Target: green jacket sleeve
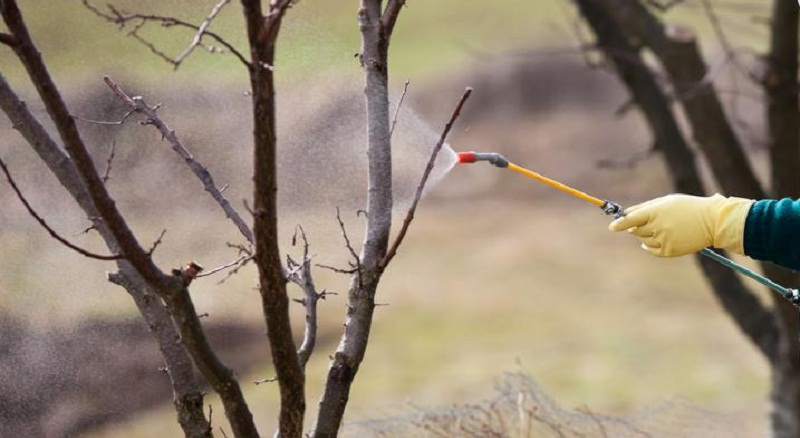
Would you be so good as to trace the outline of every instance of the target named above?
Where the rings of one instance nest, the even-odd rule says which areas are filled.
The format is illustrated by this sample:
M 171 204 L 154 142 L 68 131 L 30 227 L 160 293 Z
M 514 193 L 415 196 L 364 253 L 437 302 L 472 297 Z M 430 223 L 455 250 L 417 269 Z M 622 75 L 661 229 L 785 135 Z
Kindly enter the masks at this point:
M 747 256 L 759 260 L 769 261 L 793 270 L 800 270 L 800 200 L 785 199 L 778 200 L 766 200 L 756 201 L 752 206 L 746 219 L 744 231 L 744 251 Z

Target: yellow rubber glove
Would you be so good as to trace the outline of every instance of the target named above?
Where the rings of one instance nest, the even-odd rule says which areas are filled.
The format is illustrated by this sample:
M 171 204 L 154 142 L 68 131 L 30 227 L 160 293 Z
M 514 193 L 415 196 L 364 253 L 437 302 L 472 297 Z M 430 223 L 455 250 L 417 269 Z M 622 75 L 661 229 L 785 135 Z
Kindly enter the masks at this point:
M 743 254 L 743 242 L 744 224 L 753 200 L 733 197 L 728 198 L 718 194 L 708 197 L 701 197 L 678 194 L 672 194 L 627 208 L 624 216 L 613 221 L 608 228 L 613 231 L 627 230 L 642 242 L 642 248 L 657 256 L 664 257 L 675 257 L 695 252 L 710 246 Z

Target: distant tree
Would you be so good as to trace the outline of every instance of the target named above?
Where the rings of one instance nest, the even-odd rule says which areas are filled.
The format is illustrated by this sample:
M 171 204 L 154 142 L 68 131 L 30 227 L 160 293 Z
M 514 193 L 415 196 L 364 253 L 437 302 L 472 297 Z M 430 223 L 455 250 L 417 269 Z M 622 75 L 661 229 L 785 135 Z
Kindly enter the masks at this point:
M 13 50 L 33 84 L 59 137 L 55 138 L 26 106 L 0 72 L 0 107 L 18 131 L 92 221 L 93 227 L 102 237 L 111 255 L 93 254 L 65 240 L 30 206 L 6 165 L 0 161 L 8 181 L 31 214 L 57 240 L 87 257 L 115 261 L 119 270 L 108 277 L 110 281 L 123 287 L 131 296 L 159 346 L 172 385 L 178 422 L 187 437 L 211 437 L 213 432 L 210 416 L 206 417 L 200 383 L 194 375 L 195 368 L 220 398 L 234 437 L 260 436 L 234 372 L 222 362 L 209 344 L 191 298 L 189 285 L 202 274 L 203 268 L 192 261 L 180 269 L 164 271 L 150 258 L 160 239 L 147 250 L 134 235 L 107 188 L 70 111 L 28 29 L 16 0 L 0 0 L 0 12 L 7 31 L 0 31 L 0 44 Z M 306 413 L 305 366 L 316 345 L 316 302 L 325 295 L 314 286 L 306 236 L 300 229 L 304 250 L 303 260 L 283 259 L 278 248 L 277 211 L 275 93 L 273 63 L 282 19 L 297 0 L 241 1 L 250 50 L 241 52 L 208 27 L 229 0 L 220 0 L 199 25 L 176 18 L 142 13 L 125 13 L 110 5 L 102 10 L 83 0 L 86 9 L 123 28 L 130 28 L 130 34 L 177 68 L 207 39 L 223 46 L 249 71 L 252 104 L 254 165 L 253 174 L 252 229 L 225 197 L 206 168 L 196 161 L 177 135 L 142 97 L 129 95 L 109 76 L 104 81 L 131 113 L 142 115 L 145 124 L 154 126 L 186 162 L 241 234 L 240 256 L 230 264 L 211 270 L 236 269 L 251 261 L 257 266 L 268 341 L 281 397 L 278 435 L 285 437 L 301 437 Z M 464 93 L 432 154 L 406 218 L 394 242 L 390 242 L 392 203 L 391 129 L 388 93 L 388 51 L 392 33 L 405 0 L 361 0 L 357 16 L 363 42 L 358 56 L 365 73 L 366 128 L 368 132 L 368 202 L 364 212 L 367 223 L 362 249 L 358 254 L 338 219 L 352 258 L 349 269 L 337 269 L 351 276 L 345 327 L 339 347 L 332 359 L 315 426 L 310 435 L 322 437 L 337 436 L 352 385 L 367 346 L 379 281 L 405 235 L 436 156 L 470 91 Z M 149 22 L 192 29 L 196 36 L 177 57 L 170 57 L 136 33 Z M 306 326 L 301 347 L 296 347 L 289 318 L 288 280 L 298 284 L 304 291 Z
M 699 195 L 708 193 L 699 174 L 697 163 L 700 153 L 709 164 L 714 181 L 726 195 L 754 198 L 800 196 L 800 111 L 798 107 L 798 5 L 795 0 L 773 0 L 771 11 L 768 52 L 756 57 L 757 65 L 744 69 L 740 59 L 742 53 L 731 47 L 711 0 L 691 2 L 705 12 L 725 51 L 725 63 L 739 76 L 761 88 L 765 102 L 770 181 L 767 189 L 757 180 L 737 130 L 734 116 L 726 112 L 715 84 L 721 68 L 709 69 L 700 49 L 695 33 L 689 27 L 665 23 L 659 16 L 663 11 L 686 4 L 680 0 L 660 3 L 652 0 L 575 0 L 580 12 L 595 36 L 595 44 L 587 49 L 602 51 L 607 63 L 630 92 L 632 100 L 646 119 L 653 137 L 653 149 L 662 155 L 667 165 L 675 191 Z M 742 331 L 764 355 L 772 369 L 771 414 L 773 434 L 777 437 L 800 437 L 800 365 L 798 361 L 797 310 L 776 293 L 773 307 L 764 306 L 734 272 L 699 254 L 696 259 L 721 304 Z M 763 269 L 770 278 L 789 287 L 798 287 L 798 278 L 794 273 L 763 263 Z M 679 110 L 686 116 L 689 132 L 681 128 L 677 114 Z M 753 11 L 739 4 L 745 14 Z M 651 63 L 645 54 L 653 55 Z M 697 145 L 696 153 L 690 145 Z

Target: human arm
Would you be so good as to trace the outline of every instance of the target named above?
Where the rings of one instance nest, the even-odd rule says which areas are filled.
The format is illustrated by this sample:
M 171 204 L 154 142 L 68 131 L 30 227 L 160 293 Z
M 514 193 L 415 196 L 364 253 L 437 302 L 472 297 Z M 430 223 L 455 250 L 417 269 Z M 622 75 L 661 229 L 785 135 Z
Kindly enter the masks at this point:
M 705 197 L 674 194 L 658 198 L 626 209 L 626 214 L 609 225 L 612 231 L 626 230 L 642 241 L 642 247 L 658 257 L 673 257 L 692 253 L 706 247 L 714 247 L 728 250 L 760 260 L 770 261 L 790 269 L 800 270 L 800 200 L 787 199 L 754 201 L 747 199 L 717 195 Z
M 743 233 L 744 254 L 758 260 L 770 261 L 787 268 L 794 270 L 800 270 L 800 200 L 786 198 L 779 200 L 761 200 L 754 203 L 747 216 Z

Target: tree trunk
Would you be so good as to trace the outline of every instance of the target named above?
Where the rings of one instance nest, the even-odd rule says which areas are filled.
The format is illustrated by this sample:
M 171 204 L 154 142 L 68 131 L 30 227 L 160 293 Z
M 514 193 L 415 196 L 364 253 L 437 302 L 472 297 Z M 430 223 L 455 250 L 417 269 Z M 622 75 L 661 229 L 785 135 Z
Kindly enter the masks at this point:
M 773 0 L 770 49 L 767 58 L 767 70 L 763 83 L 767 98 L 767 119 L 772 192 L 772 196 L 778 198 L 800 196 L 800 111 L 798 101 L 798 6 L 796 0 Z M 776 437 L 800 437 L 800 362 L 798 358 L 797 310 L 782 298 L 774 297 L 784 337 L 777 360 L 772 363 L 772 420 L 773 432 Z M 764 270 L 777 283 L 796 288 L 800 285 L 797 275 L 765 263 Z
M 264 16 L 260 0 L 242 0 L 251 52 L 250 79 L 252 94 L 254 137 L 254 232 L 256 244 L 255 260 L 259 271 L 259 287 L 267 329 L 267 335 L 280 391 L 281 400 L 279 420 L 279 435 L 285 438 L 300 437 L 303 432 L 303 420 L 305 413 L 305 377 L 297 352 L 289 315 L 289 300 L 286 287 L 287 280 L 281 263 L 278 241 L 275 97 L 273 67 L 276 41 L 283 13 L 290 3 L 284 0 L 271 2 L 268 16 Z
M 315 437 L 335 437 L 338 432 L 349 397 L 350 388 L 365 354 L 375 306 L 375 295 L 382 271 L 381 263 L 387 252 L 391 224 L 392 204 L 392 180 L 391 143 L 388 92 L 388 46 L 391 27 L 382 21 L 380 0 L 362 0 L 358 16 L 362 37 L 361 62 L 365 72 L 365 94 L 367 113 L 368 147 L 368 189 L 367 226 L 364 244 L 348 293 L 348 307 L 344 333 L 331 363 L 314 433 Z M 392 2 L 389 7 L 398 6 L 399 2 Z
M 704 194 L 691 152 L 679 129 L 665 97 L 629 38 L 641 41 L 656 54 L 668 72 L 692 127 L 694 136 L 709 161 L 715 177 L 727 193 L 758 199 L 766 196 L 754 176 L 711 83 L 707 79 L 707 72 L 692 31 L 676 26 L 666 28 L 638 2 L 611 0 L 578 0 L 579 7 L 597 36 L 599 44 L 643 112 L 654 135 L 657 149 L 663 152 L 677 191 L 693 194 Z M 697 259 L 717 297 L 742 331 L 757 345 L 772 366 L 772 431 L 776 437 L 794 437 L 799 435 L 800 397 L 796 326 L 797 311 L 781 297 L 775 296 L 777 311 L 765 308 L 730 270 L 698 254 Z M 773 190 L 778 196 L 800 196 L 800 150 L 798 146 L 797 51 L 797 7 L 792 0 L 776 0 L 769 72 L 765 80 L 769 100 L 768 110 Z M 782 285 L 797 285 L 796 276 L 772 265 L 764 265 L 766 275 Z

